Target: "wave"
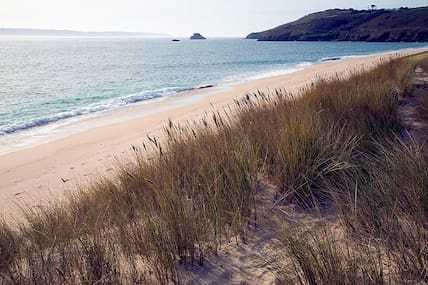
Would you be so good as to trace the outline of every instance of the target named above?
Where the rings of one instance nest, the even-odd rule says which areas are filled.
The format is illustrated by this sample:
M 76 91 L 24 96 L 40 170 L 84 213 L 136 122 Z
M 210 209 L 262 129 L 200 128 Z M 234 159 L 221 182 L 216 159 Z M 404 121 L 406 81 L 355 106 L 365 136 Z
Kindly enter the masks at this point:
M 291 65 L 287 65 L 273 69 L 266 70 L 258 72 L 251 72 L 243 74 L 237 75 L 229 76 L 222 81 L 223 84 L 229 84 L 239 82 L 244 82 L 262 79 L 276 76 L 288 74 L 299 71 L 314 64 L 312 62 L 304 61 L 299 63 Z
M 156 90 L 152 90 L 136 93 L 106 101 L 99 102 L 71 111 L 61 112 L 48 116 L 39 117 L 26 122 L 19 122 L 10 126 L 7 126 L 0 129 L 0 136 L 11 134 L 21 131 L 57 122 L 61 120 L 69 119 L 75 117 L 106 111 L 113 110 L 128 105 L 149 100 L 163 97 L 181 92 L 192 90 L 196 88 L 176 88 L 173 87 L 169 88 L 165 88 Z
M 318 62 L 340 61 L 343 60 L 348 59 L 365 57 L 375 55 L 387 54 L 392 53 L 396 53 L 397 51 L 398 50 L 395 50 L 391 51 L 386 51 L 367 53 L 359 54 L 355 54 L 338 56 L 334 56 L 324 57 L 318 60 Z M 408 49 L 404 49 L 402 50 L 406 50 Z
M 301 62 L 296 65 L 296 67 L 300 68 L 305 67 L 307 67 L 313 65 L 313 62 L 303 61 L 305 62 Z

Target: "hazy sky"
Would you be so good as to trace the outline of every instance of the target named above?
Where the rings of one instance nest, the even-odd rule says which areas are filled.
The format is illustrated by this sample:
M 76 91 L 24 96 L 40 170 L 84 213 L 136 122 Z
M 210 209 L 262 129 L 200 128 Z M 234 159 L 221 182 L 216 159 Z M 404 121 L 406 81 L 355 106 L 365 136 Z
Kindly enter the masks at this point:
M 375 4 L 379 8 L 395 8 L 403 6 L 411 7 L 424 6 L 428 5 L 428 0 L 375 0 L 371 1 L 351 0 L 347 1 L 343 0 L 322 1 L 317 0 L 166 0 L 0 0 L 0 27 L 34 28 L 53 29 L 68 29 L 88 31 L 124 31 L 166 33 L 178 36 L 187 36 L 196 31 L 208 36 L 244 36 L 250 32 L 264 30 L 296 19 L 309 13 L 332 8 L 349 8 L 362 9 L 366 8 L 371 4 Z

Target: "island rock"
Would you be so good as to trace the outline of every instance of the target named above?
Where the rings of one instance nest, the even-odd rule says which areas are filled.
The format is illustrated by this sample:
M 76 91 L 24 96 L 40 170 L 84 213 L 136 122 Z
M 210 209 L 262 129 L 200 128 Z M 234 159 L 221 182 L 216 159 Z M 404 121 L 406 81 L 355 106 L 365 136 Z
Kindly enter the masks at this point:
M 205 40 L 206 38 L 199 33 L 194 33 L 190 38 L 190 39 L 195 40 Z

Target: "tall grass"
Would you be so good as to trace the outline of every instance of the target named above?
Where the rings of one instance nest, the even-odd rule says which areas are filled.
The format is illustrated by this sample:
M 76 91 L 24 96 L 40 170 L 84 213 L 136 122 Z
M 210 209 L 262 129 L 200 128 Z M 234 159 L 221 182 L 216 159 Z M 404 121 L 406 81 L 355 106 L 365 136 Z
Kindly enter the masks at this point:
M 290 283 L 305 284 L 369 284 L 390 284 L 392 279 L 388 272 L 391 268 L 385 267 L 383 253 L 365 243 L 357 244 L 350 240 L 339 240 L 329 229 L 328 225 L 324 224 L 317 231 L 311 232 L 302 232 L 298 230 L 295 232 L 286 233 L 284 241 L 289 250 L 289 256 L 292 266 L 296 273 L 295 275 L 284 275 L 282 278 Z
M 335 205 L 349 234 L 371 236 L 382 239 L 403 280 L 426 280 L 427 202 L 427 162 L 425 152 L 406 148 L 394 138 L 401 125 L 397 116 L 398 94 L 409 90 L 414 63 L 411 59 L 381 62 L 378 68 L 362 73 L 356 73 L 344 79 L 337 76 L 308 87 L 296 97 L 281 89 L 269 94 L 249 94 L 237 103 L 234 112 L 214 113 L 197 124 L 175 125 L 170 122 L 162 139 L 151 137 L 140 147 L 133 147 L 135 154 L 130 164 L 118 167 L 115 176 L 100 179 L 63 203 L 45 209 L 29 210 L 25 213 L 25 221 L 15 229 L 5 223 L 0 225 L 0 281 L 5 284 L 65 284 L 180 283 L 177 264 L 203 264 L 209 254 L 215 254 L 225 240 L 246 241 L 249 222 L 257 225 L 257 203 L 258 179 L 262 176 L 277 185 L 283 202 L 292 202 L 303 208 Z M 360 273 L 369 270 L 376 280 L 380 279 L 381 265 L 365 268 L 355 256 L 341 257 L 329 240 L 317 235 L 314 243 L 302 243 L 290 233 L 285 246 L 296 259 L 296 268 L 301 283 L 326 284 L 333 279 L 348 284 L 362 280 Z M 320 263 L 318 258 L 327 258 L 328 263 L 316 269 L 306 268 Z M 308 273 L 313 271 L 314 280 Z

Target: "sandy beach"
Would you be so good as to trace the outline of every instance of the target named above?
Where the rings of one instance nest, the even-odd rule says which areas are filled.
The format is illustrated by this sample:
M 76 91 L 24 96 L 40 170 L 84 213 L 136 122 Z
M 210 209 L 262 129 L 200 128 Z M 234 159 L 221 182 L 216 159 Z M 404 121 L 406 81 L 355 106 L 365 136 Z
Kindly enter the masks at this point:
M 146 139 L 146 135 L 162 135 L 162 128 L 170 119 L 174 122 L 180 122 L 196 120 L 208 112 L 219 110 L 232 105 L 234 101 L 247 93 L 272 90 L 278 88 L 284 88 L 289 91 L 295 93 L 315 80 L 328 77 L 336 74 L 340 76 L 345 75 L 349 72 L 371 67 L 383 59 L 420 52 L 426 49 L 421 49 L 347 59 L 342 61 L 334 61 L 316 64 L 296 72 L 227 86 L 203 89 L 180 93 L 160 102 L 154 102 L 110 112 L 96 118 L 81 121 L 77 124 L 87 124 L 94 127 L 80 132 L 76 132 L 67 136 L 0 156 L 0 204 L 1 214 L 7 218 L 18 215 L 21 207 L 38 207 L 48 200 L 53 201 L 67 193 L 67 189 L 72 189 L 77 183 L 87 183 L 101 175 L 109 175 L 114 169 L 116 163 L 128 156 L 133 145 L 139 146 Z M 105 122 L 100 125 L 99 120 Z

